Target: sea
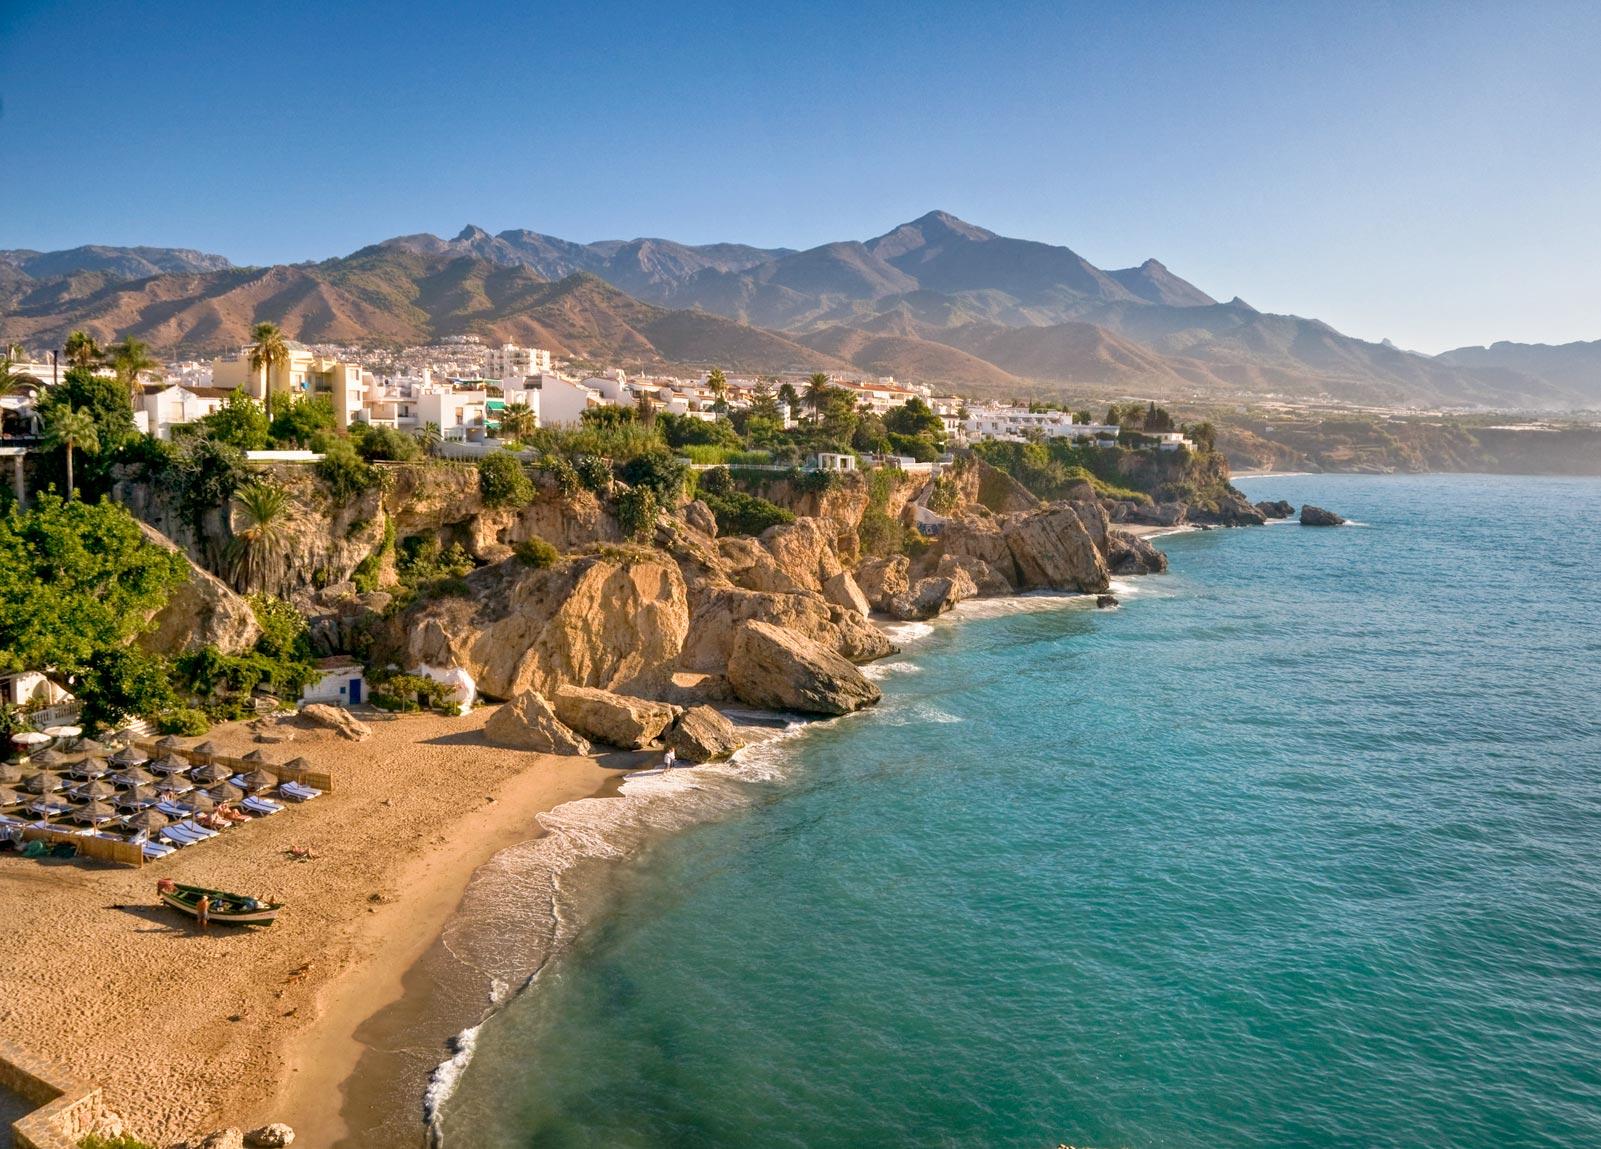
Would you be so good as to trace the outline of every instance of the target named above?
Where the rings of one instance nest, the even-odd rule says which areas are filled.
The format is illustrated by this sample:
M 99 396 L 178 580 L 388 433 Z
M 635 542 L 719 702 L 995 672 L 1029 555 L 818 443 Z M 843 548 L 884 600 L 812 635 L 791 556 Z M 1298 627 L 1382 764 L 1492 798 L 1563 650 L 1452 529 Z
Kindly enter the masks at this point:
M 1164 536 L 1170 573 L 1117 582 L 1118 608 L 1098 611 L 1084 597 L 1036 596 L 971 603 L 935 622 L 894 628 L 902 653 L 869 669 L 885 693 L 878 708 L 835 721 L 788 725 L 729 764 L 625 782 L 621 796 L 575 803 L 546 818 L 543 837 L 502 854 L 476 878 L 445 946 L 485 1009 L 431 1076 L 429 1137 L 447 1149 L 808 1147 L 1157 1147 L 1601 1146 L 1601 480 L 1557 478 L 1299 475 L 1240 480 L 1249 496 L 1328 506 L 1351 521 L 1333 530 L 1285 524 Z

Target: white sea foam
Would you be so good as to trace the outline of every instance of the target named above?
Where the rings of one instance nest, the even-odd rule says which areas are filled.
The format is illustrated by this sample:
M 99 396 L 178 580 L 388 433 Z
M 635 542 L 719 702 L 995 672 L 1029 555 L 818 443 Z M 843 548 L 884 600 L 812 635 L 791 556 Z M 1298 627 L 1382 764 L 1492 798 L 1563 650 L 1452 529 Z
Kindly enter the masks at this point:
M 882 628 L 891 641 L 903 648 L 927 638 L 935 632 L 933 624 L 926 622 L 885 623 Z
M 878 680 L 895 675 L 899 675 L 921 673 L 922 667 L 913 662 L 901 660 L 875 662 L 859 668 L 864 676 L 872 680 Z
M 489 1007 L 478 1024 L 462 1030 L 452 1042 L 453 1055 L 433 1071 L 424 1099 L 431 1145 L 444 1145 L 440 1111 L 454 1092 L 476 1049 L 481 1026 L 488 1015 L 535 982 L 550 960 L 575 937 L 594 909 L 594 898 L 585 899 L 586 883 L 567 880 L 574 868 L 626 857 L 648 837 L 721 815 L 750 800 L 752 784 L 782 779 L 794 760 L 788 744 L 807 729 L 832 723 L 791 723 L 782 728 L 741 726 L 750 743 L 728 761 L 624 777 L 617 797 L 579 799 L 537 816 L 541 836 L 501 850 L 473 876 L 458 912 L 445 930 L 441 943 L 462 967 L 487 986 Z

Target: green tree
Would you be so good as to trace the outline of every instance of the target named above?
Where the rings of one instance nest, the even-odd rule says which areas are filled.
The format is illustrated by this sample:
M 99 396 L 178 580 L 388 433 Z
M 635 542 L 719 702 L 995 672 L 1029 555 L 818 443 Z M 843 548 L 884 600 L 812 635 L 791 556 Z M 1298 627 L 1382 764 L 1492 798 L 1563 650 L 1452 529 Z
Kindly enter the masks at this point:
M 100 448 L 97 426 L 91 413 L 85 410 L 75 410 L 69 407 L 51 408 L 45 419 L 46 441 L 49 446 L 65 448 L 67 483 L 69 494 L 76 492 L 74 469 L 74 454 L 76 450 L 81 450 L 90 455 L 96 454 Z
M 623 464 L 619 476 L 632 487 L 646 487 L 654 492 L 658 503 L 668 507 L 676 505 L 685 483 L 688 471 L 685 464 L 669 452 L 659 450 L 637 456 Z
M 657 404 L 650 392 L 642 390 L 636 394 L 635 409 L 637 422 L 645 426 L 653 426 L 655 422 Z
M 40 670 L 84 699 L 95 695 L 95 718 L 123 705 L 141 714 L 150 700 L 138 701 L 138 682 L 148 680 L 126 674 L 132 664 L 118 657 L 186 576 L 187 566 L 179 552 L 147 541 L 133 516 L 115 503 L 64 499 L 48 492 L 40 494 L 27 512 L 14 508 L 0 520 L 0 673 Z M 149 659 L 127 651 L 134 663 Z
M 337 423 L 331 400 L 325 396 L 313 396 L 283 404 L 273 416 L 270 426 L 270 436 L 278 444 L 313 450 L 319 449 L 337 430 Z M 268 411 L 273 410 L 269 402 Z
M 787 406 L 791 418 L 797 418 L 800 407 L 800 396 L 794 385 L 788 382 L 784 382 L 779 387 L 777 393 L 777 401 Z
M 199 425 L 203 433 L 243 451 L 262 450 L 267 446 L 270 430 L 270 422 L 262 405 L 258 403 L 242 387 L 234 390 L 219 409 L 201 419 Z
M 712 394 L 715 400 L 725 400 L 728 392 L 728 385 L 725 373 L 719 368 L 713 368 L 708 375 L 706 383 L 708 389 Z
M 1082 409 L 1074 413 L 1073 418 L 1076 423 L 1083 424 L 1089 424 L 1094 422 L 1092 413 L 1086 409 Z
M 84 330 L 73 330 L 66 339 L 64 347 L 64 357 L 69 367 L 92 369 L 100 365 L 104 359 L 104 353 L 96 341 Z
M 28 386 L 41 386 L 40 381 L 30 374 L 16 370 L 14 360 L 8 356 L 0 360 L 0 397 L 15 393 Z
M 118 382 L 130 396 L 138 389 L 138 377 L 145 372 L 158 372 L 161 363 L 153 357 L 147 344 L 130 336 L 111 347 L 110 360 Z
M 431 457 L 438 454 L 444 440 L 439 424 L 428 420 L 413 434 L 425 452 Z
M 914 396 L 903 405 L 893 408 L 882 417 L 886 430 L 892 433 L 911 436 L 926 435 L 937 443 L 943 442 L 945 433 L 943 421 L 922 398 Z
M 252 345 L 247 358 L 251 372 L 261 372 L 265 406 L 269 415 L 274 414 L 274 404 L 271 386 L 271 372 L 286 367 L 290 357 L 287 341 L 278 325 L 269 321 L 255 324 L 251 332 Z
M 537 418 L 531 407 L 523 403 L 515 403 L 506 406 L 499 414 L 499 431 L 501 439 L 522 440 L 532 433 L 537 423 Z
M 618 501 L 617 516 L 619 525 L 628 538 L 641 539 L 648 537 L 654 529 L 658 518 L 659 506 L 655 491 L 650 486 L 637 486 L 623 493 Z
M 830 380 L 827 373 L 813 373 L 809 378 L 805 398 L 807 404 L 813 412 L 813 422 L 820 421 L 831 390 Z
M 262 590 L 266 588 L 266 578 L 282 551 L 286 528 L 287 494 L 283 489 L 263 481 L 252 481 L 234 492 L 235 513 L 232 534 L 227 553 L 233 582 L 240 591 Z

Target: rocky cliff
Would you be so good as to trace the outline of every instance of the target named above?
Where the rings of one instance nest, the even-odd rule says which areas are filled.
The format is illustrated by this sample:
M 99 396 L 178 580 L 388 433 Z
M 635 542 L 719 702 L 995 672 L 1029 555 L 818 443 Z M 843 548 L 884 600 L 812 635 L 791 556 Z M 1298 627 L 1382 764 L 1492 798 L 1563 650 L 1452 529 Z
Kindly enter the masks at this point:
M 799 514 L 755 537 L 721 537 L 705 504 L 690 502 L 659 515 L 646 537 L 625 542 L 612 503 L 583 491 L 564 495 L 546 484 L 521 508 L 486 509 L 473 468 L 433 464 L 384 466 L 381 485 L 347 500 L 334 499 L 310 466 L 269 466 L 259 475 L 288 496 L 275 549 L 247 589 L 288 596 L 310 617 L 319 651 L 358 653 L 374 666 L 462 668 L 492 700 L 536 696 L 556 700 L 564 688 L 582 688 L 682 706 L 729 701 L 837 714 L 873 702 L 879 695 L 856 668 L 895 650 L 870 613 L 905 619 L 933 618 L 968 598 L 1036 590 L 1101 593 L 1113 575 L 1163 570 L 1161 553 L 1116 528 L 1091 490 L 1080 500 L 1043 505 L 997 472 L 975 466 L 939 489 L 943 514 L 926 509 L 937 484 L 907 475 L 872 488 L 861 475 L 810 487 L 789 478 L 761 481 L 761 495 Z M 123 501 L 203 565 L 226 551 L 231 525 L 220 511 L 191 526 L 160 488 L 127 482 Z M 406 583 L 395 557 L 425 545 L 457 555 L 463 575 Z M 897 524 L 897 550 L 863 556 L 864 522 L 874 514 Z M 225 605 L 233 592 L 197 568 L 196 583 Z M 535 538 L 551 548 L 518 547 Z

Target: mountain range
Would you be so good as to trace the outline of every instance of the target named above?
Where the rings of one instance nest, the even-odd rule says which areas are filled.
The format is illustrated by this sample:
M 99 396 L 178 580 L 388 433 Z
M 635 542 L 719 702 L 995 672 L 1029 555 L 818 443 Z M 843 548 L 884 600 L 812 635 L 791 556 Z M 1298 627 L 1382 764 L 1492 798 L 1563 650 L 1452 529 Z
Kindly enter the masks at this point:
M 976 395 L 1061 396 L 1113 392 L 1172 397 L 1283 396 L 1377 404 L 1558 408 L 1601 407 L 1601 342 L 1553 348 L 1505 343 L 1426 356 L 1346 336 L 1318 320 L 1258 311 L 1237 297 L 1222 303 L 1152 258 L 1133 268 L 1102 270 L 1066 247 L 999 235 L 940 211 L 872 237 L 797 250 L 726 243 L 690 245 L 652 238 L 582 244 L 521 229 L 492 234 L 471 225 L 449 240 L 429 234 L 401 236 L 322 262 L 242 269 L 220 256 L 182 249 L 85 247 L 62 252 L 0 251 L 0 338 L 57 345 L 75 327 L 106 341 L 132 334 L 166 353 L 205 353 L 242 344 L 252 323 L 269 318 L 303 341 L 408 344 L 465 332 L 545 346 L 554 352 L 632 367 L 712 365 L 765 372 L 853 369 L 923 381 Z

